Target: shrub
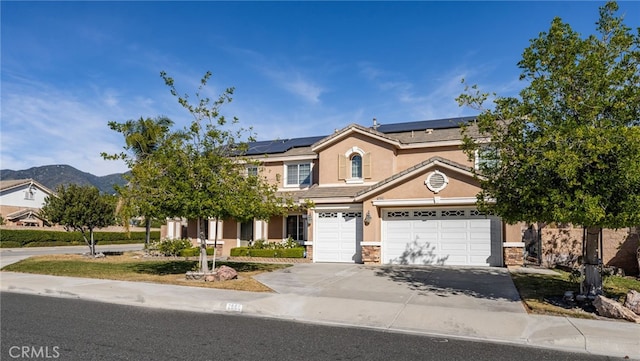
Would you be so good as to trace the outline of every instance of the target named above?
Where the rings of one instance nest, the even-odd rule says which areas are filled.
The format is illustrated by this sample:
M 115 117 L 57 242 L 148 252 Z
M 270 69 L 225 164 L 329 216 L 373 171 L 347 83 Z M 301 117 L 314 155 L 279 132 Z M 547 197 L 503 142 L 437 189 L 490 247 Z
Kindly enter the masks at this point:
M 30 246 L 45 246 L 64 245 L 85 244 L 81 232 L 72 232 L 45 230 L 26 230 L 2 229 L 0 232 L 0 247 L 8 247 L 1 245 L 5 242 L 13 242 L 18 243 L 22 246 L 32 243 L 34 244 Z M 99 231 L 94 233 L 94 239 L 97 244 L 130 243 L 140 243 L 145 241 L 145 232 L 131 232 L 128 234 L 124 232 L 101 232 Z M 152 231 L 151 238 L 159 239 L 160 231 Z
M 254 257 L 267 257 L 271 258 L 275 257 L 276 250 L 270 249 L 249 249 L 249 256 Z
M 161 241 L 155 242 L 149 247 L 149 251 L 153 254 L 155 252 L 165 256 L 177 256 L 184 250 L 192 247 L 191 242 L 185 239 L 166 239 Z
M 248 256 L 253 257 L 276 258 L 276 257 L 285 258 L 304 258 L 305 249 L 303 247 L 291 248 L 265 249 L 255 249 L 247 247 L 239 247 L 231 249 L 230 256 L 235 257 L 244 257 Z
M 191 248 L 187 248 L 180 251 L 179 254 L 182 257 L 190 257 L 199 256 L 200 254 L 200 248 L 198 247 L 189 247 Z M 212 256 L 214 253 L 214 248 L 208 248 L 207 247 L 206 252 L 208 256 Z
M 0 243 L 0 248 L 17 248 L 22 247 L 22 244 L 20 242 L 12 241 L 4 241 Z
M 230 256 L 237 257 L 249 256 L 249 248 L 247 247 L 239 247 L 235 248 L 232 248 L 230 252 Z
M 278 249 L 277 256 L 277 257 L 288 258 L 304 258 L 305 251 L 305 247 L 299 247 L 295 248 L 290 248 L 279 250 Z

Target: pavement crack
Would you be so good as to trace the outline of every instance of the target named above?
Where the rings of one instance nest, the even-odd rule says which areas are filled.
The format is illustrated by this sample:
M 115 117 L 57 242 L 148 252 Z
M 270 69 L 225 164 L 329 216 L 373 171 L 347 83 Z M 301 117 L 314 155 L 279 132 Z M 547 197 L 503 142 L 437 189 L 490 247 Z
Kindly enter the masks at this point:
M 389 324 L 387 327 L 387 329 L 391 329 L 394 324 L 399 317 L 401 313 L 405 310 L 408 303 L 415 297 L 416 293 L 414 292 L 412 292 L 410 297 L 403 303 L 402 307 L 396 314 L 393 319 Z
M 585 351 L 589 352 L 587 346 L 587 337 L 582 331 L 569 317 L 565 317 L 570 324 L 574 327 L 582 337 L 583 338 L 584 346 Z

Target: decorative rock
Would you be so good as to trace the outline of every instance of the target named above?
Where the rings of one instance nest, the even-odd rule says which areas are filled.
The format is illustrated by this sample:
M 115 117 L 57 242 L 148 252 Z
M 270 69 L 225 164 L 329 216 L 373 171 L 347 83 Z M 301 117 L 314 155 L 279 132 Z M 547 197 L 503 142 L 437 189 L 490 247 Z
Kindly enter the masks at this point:
M 593 302 L 593 306 L 595 306 L 598 313 L 601 316 L 610 318 L 623 319 L 636 323 L 640 323 L 640 317 L 630 310 L 631 309 L 626 308 L 619 303 L 615 301 L 600 295 L 598 295 Z
M 238 276 L 236 270 L 230 267 L 226 266 L 223 265 L 217 269 L 216 273 L 218 277 L 218 280 L 223 281 L 231 280 L 232 279 L 236 279 Z
M 185 277 L 188 280 L 202 280 L 205 276 L 205 274 L 200 272 L 197 272 L 187 271 Z
M 640 292 L 638 292 L 634 290 L 630 290 L 627 294 L 624 306 L 633 312 L 638 315 L 640 315 Z
M 204 280 L 206 282 L 212 282 L 219 281 L 218 276 L 218 275 L 214 273 L 210 273 L 210 274 L 205 275 Z

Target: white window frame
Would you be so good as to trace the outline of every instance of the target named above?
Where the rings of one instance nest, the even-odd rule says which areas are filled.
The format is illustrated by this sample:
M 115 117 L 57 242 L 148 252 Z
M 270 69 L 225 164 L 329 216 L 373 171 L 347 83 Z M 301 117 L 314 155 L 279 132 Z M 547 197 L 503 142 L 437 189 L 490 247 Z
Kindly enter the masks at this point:
M 250 165 L 246 166 L 246 172 L 247 176 L 255 175 L 256 177 L 259 173 L 259 169 L 258 166 L 254 165 Z M 252 170 L 253 172 L 255 169 L 255 174 L 252 174 Z
M 365 152 L 356 145 L 345 152 L 345 157 L 347 161 L 347 167 L 348 177 L 344 180 L 349 184 L 358 184 L 364 182 L 364 158 Z M 355 155 L 359 155 L 361 160 L 360 171 L 361 177 L 353 177 L 352 162 L 352 157 Z
M 283 179 L 284 187 L 288 187 L 292 188 L 295 187 L 302 188 L 311 186 L 313 182 L 313 174 L 314 162 L 285 162 L 284 165 L 284 175 Z M 300 183 L 300 175 L 299 173 L 300 165 L 309 165 L 309 183 Z M 297 166 L 298 173 L 297 177 L 298 181 L 297 183 L 293 184 L 288 183 L 289 177 L 288 172 L 289 166 Z

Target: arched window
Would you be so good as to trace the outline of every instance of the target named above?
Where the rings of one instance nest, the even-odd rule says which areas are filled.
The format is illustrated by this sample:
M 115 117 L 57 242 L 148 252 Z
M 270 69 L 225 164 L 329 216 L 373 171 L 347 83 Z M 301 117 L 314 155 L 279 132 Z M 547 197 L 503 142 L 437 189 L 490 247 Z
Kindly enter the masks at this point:
M 362 177 L 362 159 L 361 155 L 357 154 L 353 154 L 351 158 L 351 178 L 354 179 L 361 179 Z
M 365 179 L 371 179 L 371 154 L 365 152 L 361 149 L 354 146 L 348 150 L 343 154 L 338 154 L 338 180 L 344 180 L 348 183 L 363 183 Z

